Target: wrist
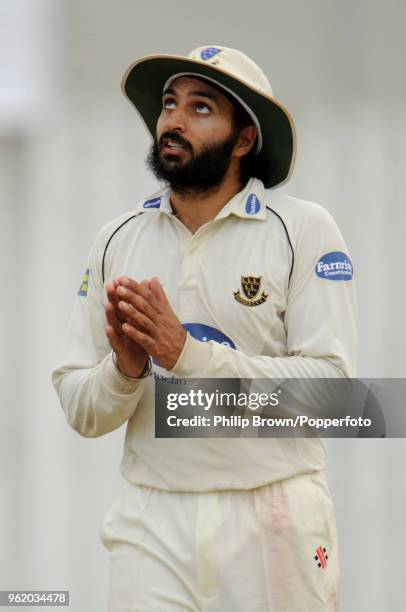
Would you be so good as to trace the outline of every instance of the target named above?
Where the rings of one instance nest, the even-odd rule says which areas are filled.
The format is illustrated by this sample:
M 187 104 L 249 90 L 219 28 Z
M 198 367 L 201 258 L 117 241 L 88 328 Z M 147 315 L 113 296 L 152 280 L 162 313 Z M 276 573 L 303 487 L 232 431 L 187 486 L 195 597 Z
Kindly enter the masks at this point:
M 172 351 L 166 364 L 162 364 L 164 368 L 170 371 L 174 367 L 178 360 L 184 349 L 187 338 L 187 331 L 182 326 L 176 346 Z
M 115 367 L 120 374 L 122 376 L 128 380 L 137 380 L 141 379 L 146 378 L 151 374 L 152 370 L 152 362 L 150 357 L 148 357 L 143 368 L 138 375 L 132 376 L 129 375 L 122 370 L 118 362 L 117 355 L 113 349 L 111 354 L 113 363 Z

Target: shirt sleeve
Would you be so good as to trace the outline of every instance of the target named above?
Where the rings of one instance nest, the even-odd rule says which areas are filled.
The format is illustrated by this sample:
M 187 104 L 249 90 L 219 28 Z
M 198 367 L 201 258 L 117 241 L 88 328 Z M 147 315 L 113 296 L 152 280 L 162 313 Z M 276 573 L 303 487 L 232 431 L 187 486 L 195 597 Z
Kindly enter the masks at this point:
M 58 395 L 69 425 L 80 434 L 87 437 L 96 437 L 117 429 L 132 416 L 145 388 L 146 379 L 132 380 L 122 375 L 118 370 L 112 360 L 112 352 L 105 332 L 107 323 L 104 309 L 107 298 L 101 276 L 102 259 L 106 240 L 106 230 L 102 231 L 90 253 L 88 264 L 82 284 L 77 295 L 65 335 L 59 361 L 52 374 L 52 381 Z
M 287 228 L 293 242 L 294 260 L 293 269 L 287 296 L 287 305 L 284 318 L 286 337 L 287 355 L 282 357 L 265 355 L 248 356 L 242 352 L 212 341 L 202 343 L 188 335 L 185 345 L 172 370 L 177 376 L 195 378 L 251 378 L 264 379 L 352 377 L 356 376 L 357 342 L 355 290 L 352 278 L 352 265 L 347 254 L 347 247 L 335 222 L 329 213 L 314 203 L 305 216 L 299 217 Z

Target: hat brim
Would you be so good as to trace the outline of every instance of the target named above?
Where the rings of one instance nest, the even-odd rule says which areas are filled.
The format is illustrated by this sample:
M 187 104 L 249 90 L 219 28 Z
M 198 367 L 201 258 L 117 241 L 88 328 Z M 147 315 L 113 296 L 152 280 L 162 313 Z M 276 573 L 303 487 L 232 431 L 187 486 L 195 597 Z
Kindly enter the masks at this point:
M 296 154 L 296 135 L 293 120 L 285 107 L 272 97 L 250 86 L 219 68 L 208 63 L 179 56 L 165 55 L 154 55 L 145 57 L 135 61 L 127 68 L 121 83 L 122 91 L 135 107 L 153 138 L 156 134 L 156 125 L 162 109 L 162 98 L 163 88 L 168 79 L 176 73 L 192 72 L 211 78 L 237 94 L 252 110 L 259 120 L 263 137 L 262 149 L 257 156 L 258 169 L 265 186 L 269 188 L 279 186 L 287 181 L 292 173 Z

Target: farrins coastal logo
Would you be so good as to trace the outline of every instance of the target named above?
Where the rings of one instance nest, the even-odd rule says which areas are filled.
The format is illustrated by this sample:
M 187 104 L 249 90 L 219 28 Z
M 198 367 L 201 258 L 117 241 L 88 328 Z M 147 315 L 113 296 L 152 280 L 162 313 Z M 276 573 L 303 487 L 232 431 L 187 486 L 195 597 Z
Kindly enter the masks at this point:
M 315 269 L 316 275 L 321 278 L 336 281 L 347 281 L 352 279 L 353 275 L 353 267 L 349 258 L 345 253 L 337 251 L 330 252 L 322 256 L 317 263 Z

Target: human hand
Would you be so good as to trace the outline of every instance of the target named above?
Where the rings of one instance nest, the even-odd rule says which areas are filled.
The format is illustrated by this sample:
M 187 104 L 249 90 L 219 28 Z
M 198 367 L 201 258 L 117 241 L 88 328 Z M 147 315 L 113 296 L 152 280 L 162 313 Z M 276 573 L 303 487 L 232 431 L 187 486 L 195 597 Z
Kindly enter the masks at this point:
M 187 333 L 169 303 L 158 278 L 154 278 L 150 281 L 139 283 L 126 277 L 118 279 L 118 286 L 115 293 L 119 299 L 118 306 L 122 317 L 126 318 L 121 328 L 128 338 L 139 346 L 164 368 L 170 370 L 176 363 L 186 341 Z
M 139 378 L 142 374 L 149 356 L 144 349 L 130 338 L 123 330 L 122 326 L 127 319 L 123 311 L 118 308 L 118 300 L 116 292 L 119 285 L 119 277 L 106 287 L 108 300 L 105 307 L 107 321 L 106 334 L 112 348 L 115 352 L 118 366 L 120 370 L 123 374 L 132 378 Z M 143 281 L 144 284 L 148 285 L 149 281 Z

